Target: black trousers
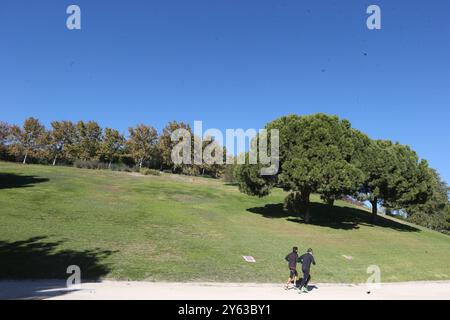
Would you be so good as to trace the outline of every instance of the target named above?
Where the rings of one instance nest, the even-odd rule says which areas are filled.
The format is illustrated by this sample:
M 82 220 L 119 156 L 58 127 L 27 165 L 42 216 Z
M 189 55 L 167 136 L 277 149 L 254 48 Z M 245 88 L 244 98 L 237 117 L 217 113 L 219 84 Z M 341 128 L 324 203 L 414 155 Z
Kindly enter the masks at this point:
M 311 278 L 310 274 L 310 270 L 302 270 L 303 274 L 303 277 L 299 287 L 301 289 L 303 287 L 307 287 L 308 284 Z

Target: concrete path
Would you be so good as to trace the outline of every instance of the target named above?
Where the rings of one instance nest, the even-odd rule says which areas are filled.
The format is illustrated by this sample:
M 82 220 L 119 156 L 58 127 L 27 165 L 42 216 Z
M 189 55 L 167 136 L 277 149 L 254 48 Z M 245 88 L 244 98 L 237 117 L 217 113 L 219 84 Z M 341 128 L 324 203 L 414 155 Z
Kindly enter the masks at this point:
M 357 285 L 333 284 L 311 284 L 309 293 L 298 294 L 297 290 L 284 290 L 282 284 L 220 283 L 178 283 L 107 281 L 83 283 L 79 289 L 66 289 L 64 281 L 48 280 L 39 280 L 37 281 L 0 281 L 0 299 L 72 299 L 76 300 L 85 299 L 111 299 L 118 300 L 122 299 L 183 300 L 187 299 L 196 300 L 246 300 L 290 300 L 298 299 L 302 300 L 357 299 L 386 299 L 390 300 L 397 299 L 441 299 L 450 300 L 450 281 L 428 282 L 413 282 L 381 284 L 379 288 L 369 289 L 365 284 Z

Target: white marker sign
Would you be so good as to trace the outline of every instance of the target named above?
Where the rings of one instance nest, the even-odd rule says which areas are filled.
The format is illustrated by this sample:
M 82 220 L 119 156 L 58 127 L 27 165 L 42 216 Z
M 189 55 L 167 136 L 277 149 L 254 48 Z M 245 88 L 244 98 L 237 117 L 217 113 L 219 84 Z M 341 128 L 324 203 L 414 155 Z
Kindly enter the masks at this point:
M 256 261 L 254 257 L 250 256 L 243 256 L 244 260 L 248 262 L 255 263 Z

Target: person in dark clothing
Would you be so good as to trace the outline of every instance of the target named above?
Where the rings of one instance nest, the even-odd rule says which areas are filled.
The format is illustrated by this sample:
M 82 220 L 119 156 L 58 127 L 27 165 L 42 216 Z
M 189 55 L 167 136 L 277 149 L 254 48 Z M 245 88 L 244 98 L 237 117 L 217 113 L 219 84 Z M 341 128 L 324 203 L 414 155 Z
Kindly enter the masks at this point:
M 288 280 L 286 284 L 285 289 L 289 289 L 289 284 L 293 282 L 295 287 L 298 274 L 297 269 L 297 263 L 299 258 L 298 255 L 298 248 L 294 246 L 292 252 L 288 254 L 285 258 L 286 261 L 288 261 L 288 267 L 290 272 Z
M 313 255 L 313 251 L 310 247 L 306 253 L 299 257 L 299 261 L 302 265 L 302 269 L 303 277 L 299 287 L 299 293 L 303 292 L 306 293 L 308 292 L 307 286 L 311 278 L 310 274 L 310 270 L 311 264 L 315 265 L 316 263 Z

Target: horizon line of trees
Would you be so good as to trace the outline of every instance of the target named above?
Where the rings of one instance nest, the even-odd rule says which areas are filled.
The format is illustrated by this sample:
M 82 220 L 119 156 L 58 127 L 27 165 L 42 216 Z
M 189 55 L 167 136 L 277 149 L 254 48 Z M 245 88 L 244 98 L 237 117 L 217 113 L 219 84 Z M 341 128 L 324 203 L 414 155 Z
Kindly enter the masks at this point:
M 0 159 L 15 161 L 20 161 L 24 164 L 29 163 L 35 163 L 56 165 L 60 164 L 69 165 L 84 162 L 98 162 L 104 164 L 109 168 L 114 164 L 121 164 L 128 167 L 147 168 L 189 175 L 205 175 L 213 177 L 220 177 L 224 169 L 224 165 L 208 164 L 173 164 L 171 157 L 172 148 L 177 142 L 171 141 L 171 134 L 177 129 L 183 128 L 189 131 L 193 137 L 191 128 L 187 123 L 174 121 L 167 123 L 160 135 L 152 125 L 139 124 L 133 127 L 129 127 L 127 136 L 112 128 L 102 128 L 96 121 L 52 121 L 50 130 L 46 128 L 39 120 L 33 117 L 28 117 L 21 126 L 8 124 L 0 121 Z M 212 139 L 203 141 L 203 149 L 216 142 Z

